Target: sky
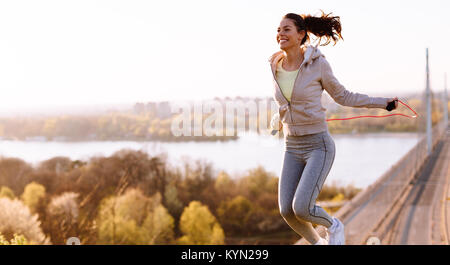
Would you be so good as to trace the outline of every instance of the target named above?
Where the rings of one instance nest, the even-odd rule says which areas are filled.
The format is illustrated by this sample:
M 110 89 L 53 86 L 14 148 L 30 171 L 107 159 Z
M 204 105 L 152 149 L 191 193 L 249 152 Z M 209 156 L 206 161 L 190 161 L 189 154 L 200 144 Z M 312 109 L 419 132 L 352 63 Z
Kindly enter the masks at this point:
M 390 96 L 424 91 L 425 83 L 425 50 L 429 47 L 431 87 L 436 92 L 444 90 L 444 72 L 450 72 L 448 45 L 450 41 L 448 13 L 450 9 L 450 1 L 441 0 L 415 1 L 294 1 L 206 0 L 124 1 L 65 0 L 47 1 L 0 0 L 0 111 L 41 108 L 55 106 L 93 105 L 171 100 L 199 100 L 217 97 L 271 97 L 273 83 L 268 58 L 279 49 L 276 39 L 276 31 L 283 15 L 290 13 L 321 15 L 320 10 L 341 17 L 343 41 L 321 48 L 339 81 L 350 91 L 376 96 Z

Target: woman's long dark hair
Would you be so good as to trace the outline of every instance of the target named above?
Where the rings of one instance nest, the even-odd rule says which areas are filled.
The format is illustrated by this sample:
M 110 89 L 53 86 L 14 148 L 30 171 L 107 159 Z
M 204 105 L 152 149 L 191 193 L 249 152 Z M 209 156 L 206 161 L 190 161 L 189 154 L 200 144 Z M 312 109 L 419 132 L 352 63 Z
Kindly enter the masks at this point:
M 308 15 L 300 15 L 293 13 L 289 13 L 284 16 L 283 19 L 285 18 L 292 19 L 296 27 L 298 32 L 304 29 L 306 33 L 301 43 L 301 45 L 310 40 L 308 33 L 311 33 L 320 38 L 319 43 L 324 36 L 327 41 L 319 46 L 324 46 L 329 44 L 332 38 L 335 45 L 338 40 L 343 38 L 341 34 L 341 25 L 339 16 L 330 16 L 330 14 L 325 14 L 321 9 L 322 15 L 319 17 Z

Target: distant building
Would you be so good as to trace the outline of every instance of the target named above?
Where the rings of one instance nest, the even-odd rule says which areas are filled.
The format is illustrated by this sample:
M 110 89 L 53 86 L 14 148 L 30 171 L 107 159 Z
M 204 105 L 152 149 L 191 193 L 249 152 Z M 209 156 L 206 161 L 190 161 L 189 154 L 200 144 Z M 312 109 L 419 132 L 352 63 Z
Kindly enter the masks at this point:
M 157 106 L 156 112 L 156 116 L 160 119 L 166 119 L 170 117 L 171 117 L 172 113 L 171 115 L 170 103 L 167 101 L 162 101 L 164 102 L 159 102 Z
M 133 111 L 134 113 L 139 115 L 144 113 L 145 111 L 145 107 L 144 103 L 135 103 L 135 105 L 133 107 Z
M 147 104 L 146 102 L 146 107 L 145 109 L 147 113 L 151 113 L 155 114 L 157 111 L 157 103 L 153 102 L 148 102 Z

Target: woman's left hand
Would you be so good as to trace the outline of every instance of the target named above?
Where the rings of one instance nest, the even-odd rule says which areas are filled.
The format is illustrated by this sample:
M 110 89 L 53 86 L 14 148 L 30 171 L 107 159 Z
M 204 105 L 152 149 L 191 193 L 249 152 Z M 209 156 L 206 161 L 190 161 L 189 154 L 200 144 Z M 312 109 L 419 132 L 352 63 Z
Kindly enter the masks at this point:
M 398 97 L 395 97 L 388 101 L 388 104 L 386 108 L 389 112 L 390 111 L 396 109 L 398 106 Z M 389 109 L 389 105 L 391 104 L 391 106 L 393 101 L 395 105 L 390 108 L 392 109 Z

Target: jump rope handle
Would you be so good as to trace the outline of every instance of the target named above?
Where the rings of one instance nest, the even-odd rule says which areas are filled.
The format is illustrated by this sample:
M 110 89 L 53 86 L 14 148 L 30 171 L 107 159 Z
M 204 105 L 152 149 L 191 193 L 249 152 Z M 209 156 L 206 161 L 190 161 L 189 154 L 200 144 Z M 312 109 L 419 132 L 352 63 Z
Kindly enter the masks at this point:
M 391 111 L 394 109 L 395 109 L 395 104 L 397 100 L 398 102 L 398 99 L 396 99 L 388 103 L 387 108 L 386 106 L 386 110 Z

